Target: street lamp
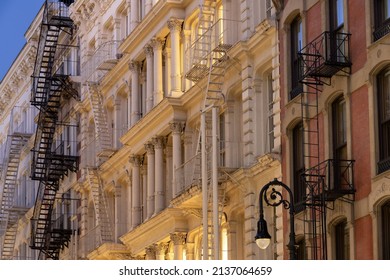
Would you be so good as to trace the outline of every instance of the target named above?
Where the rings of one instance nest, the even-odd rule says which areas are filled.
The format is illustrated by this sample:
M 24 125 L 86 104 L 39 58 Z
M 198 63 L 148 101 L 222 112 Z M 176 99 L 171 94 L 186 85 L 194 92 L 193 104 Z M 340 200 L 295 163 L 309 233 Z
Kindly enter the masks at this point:
M 290 231 L 288 248 L 290 253 L 290 260 L 296 260 L 295 228 L 294 230 L 294 217 L 295 211 L 294 206 L 293 195 L 290 188 L 285 184 L 279 181 L 275 178 L 274 180 L 263 186 L 260 192 L 259 197 L 260 215 L 258 223 L 258 229 L 257 233 L 255 237 L 257 245 L 262 249 L 266 249 L 270 243 L 271 237 L 268 231 L 267 227 L 267 223 L 264 218 L 263 199 L 268 206 L 276 207 L 282 204 L 285 209 L 289 209 L 290 219 Z M 273 188 L 269 194 L 268 191 L 271 186 L 280 186 L 288 192 L 290 201 L 284 199 L 282 193 L 278 191 Z

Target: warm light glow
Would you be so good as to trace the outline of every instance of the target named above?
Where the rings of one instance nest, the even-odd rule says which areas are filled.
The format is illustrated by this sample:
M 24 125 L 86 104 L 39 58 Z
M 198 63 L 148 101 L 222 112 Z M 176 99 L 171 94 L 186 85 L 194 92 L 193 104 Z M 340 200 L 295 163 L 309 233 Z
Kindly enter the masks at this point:
M 256 239 L 256 243 L 259 248 L 261 249 L 265 249 L 269 246 L 271 239 L 267 238 L 258 238 L 260 239 Z

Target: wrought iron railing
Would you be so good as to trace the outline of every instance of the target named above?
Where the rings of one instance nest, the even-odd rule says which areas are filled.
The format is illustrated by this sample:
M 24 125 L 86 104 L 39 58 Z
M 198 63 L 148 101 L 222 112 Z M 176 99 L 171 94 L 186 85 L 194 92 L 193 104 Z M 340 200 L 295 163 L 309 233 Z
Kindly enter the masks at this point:
M 118 50 L 118 48 L 122 41 L 118 40 L 113 40 L 104 43 L 100 46 L 96 50 L 91 56 L 82 66 L 83 80 L 86 82 L 98 82 L 104 77 L 108 70 L 112 69 L 121 57 L 122 57 Z
M 354 160 L 343 160 L 329 159 L 322 162 L 318 165 L 310 168 L 305 171 L 303 175 L 304 177 L 304 181 L 309 188 L 308 195 L 309 199 L 316 200 L 323 196 L 324 200 L 334 200 L 342 196 L 355 193 L 354 176 Z
M 320 76 L 331 76 L 343 68 L 351 66 L 350 53 L 350 38 L 351 34 L 338 32 L 332 32 L 326 31 L 309 43 L 299 51 L 298 55 L 301 57 L 302 76 L 300 79 L 301 81 L 307 77 Z M 326 66 L 331 66 L 327 69 L 323 68 Z
M 376 41 L 388 34 L 390 33 L 390 19 L 387 19 L 383 24 L 377 27 L 373 33 L 374 41 Z

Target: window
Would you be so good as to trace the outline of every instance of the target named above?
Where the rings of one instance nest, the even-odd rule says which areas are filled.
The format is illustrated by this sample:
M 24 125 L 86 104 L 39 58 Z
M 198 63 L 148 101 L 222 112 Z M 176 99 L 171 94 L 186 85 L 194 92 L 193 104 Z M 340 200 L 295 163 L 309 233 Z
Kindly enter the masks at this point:
M 273 99 L 272 74 L 267 75 L 267 102 L 268 106 L 267 125 L 267 132 L 268 139 L 267 151 L 271 153 L 274 147 L 274 113 L 273 111 L 274 103 Z
M 306 258 L 306 253 L 305 242 L 304 238 L 302 238 L 296 242 L 296 259 L 299 260 L 305 260 Z
M 342 181 L 344 177 L 343 175 L 346 171 L 346 167 L 348 164 L 344 161 L 348 159 L 347 153 L 346 120 L 346 103 L 344 97 L 339 97 L 332 105 L 332 122 L 333 120 L 332 129 L 332 135 L 333 155 L 334 163 L 333 161 L 334 175 L 334 179 L 333 183 L 330 187 L 334 190 L 339 190 L 346 183 Z
M 305 191 L 305 186 L 303 180 L 302 175 L 304 171 L 303 145 L 303 125 L 301 121 L 293 130 L 292 136 L 293 138 L 293 146 L 292 144 L 293 152 L 293 180 L 294 184 L 293 188 L 294 200 L 295 208 L 296 212 L 302 211 L 304 209 Z
M 381 259 L 386 260 L 390 260 L 390 201 L 387 201 L 381 208 L 381 213 L 380 211 L 381 217 L 381 232 L 380 230 L 381 238 L 381 243 L 380 247 L 381 253 Z
M 301 70 L 302 63 L 298 52 L 303 48 L 303 44 L 302 21 L 300 17 L 296 17 L 291 24 L 291 82 L 291 86 L 290 99 L 292 99 L 301 93 L 303 90 L 302 84 L 299 82 L 302 75 Z
M 329 45 L 330 47 L 327 55 L 327 59 L 334 62 L 345 62 L 345 51 L 346 47 L 345 42 L 345 34 L 343 34 L 344 30 L 344 0 L 329 0 L 329 8 L 330 16 L 329 14 L 330 24 Z
M 378 173 L 381 173 L 385 171 L 390 169 L 390 66 L 380 73 L 377 77 L 377 91 L 378 121 L 378 132 L 379 142 L 378 140 L 379 148 L 379 160 L 377 168 Z
M 378 0 L 374 1 L 374 34 L 373 32 L 374 41 L 376 41 L 390 32 L 390 0 Z
M 335 225 L 334 230 L 334 240 L 335 238 L 334 247 L 335 247 L 334 254 L 334 259 L 339 260 L 348 260 L 350 259 L 350 255 L 349 253 L 350 249 L 349 238 L 349 232 L 347 228 L 347 224 L 346 220 L 344 220 Z
M 330 0 L 329 2 L 330 22 L 330 31 L 334 33 L 337 32 L 341 32 L 343 31 L 344 23 L 344 11 L 343 0 Z

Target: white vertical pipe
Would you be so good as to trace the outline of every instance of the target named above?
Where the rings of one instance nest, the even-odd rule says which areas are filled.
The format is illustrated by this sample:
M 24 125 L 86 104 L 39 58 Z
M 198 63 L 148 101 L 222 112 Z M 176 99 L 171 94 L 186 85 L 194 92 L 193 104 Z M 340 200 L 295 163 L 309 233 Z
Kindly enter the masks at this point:
M 202 239 L 203 247 L 203 259 L 206 260 L 208 259 L 208 207 L 207 174 L 207 165 L 206 142 L 206 116 L 204 111 L 201 114 L 201 156 L 202 190 L 202 203 L 203 225 L 203 241 Z
M 214 255 L 214 259 L 217 260 L 219 259 L 219 247 L 220 249 L 219 228 L 218 193 L 218 108 L 213 106 L 212 111 L 212 179 L 213 201 L 213 217 L 214 249 L 213 247 Z

